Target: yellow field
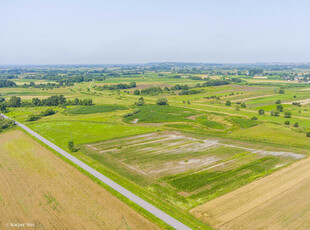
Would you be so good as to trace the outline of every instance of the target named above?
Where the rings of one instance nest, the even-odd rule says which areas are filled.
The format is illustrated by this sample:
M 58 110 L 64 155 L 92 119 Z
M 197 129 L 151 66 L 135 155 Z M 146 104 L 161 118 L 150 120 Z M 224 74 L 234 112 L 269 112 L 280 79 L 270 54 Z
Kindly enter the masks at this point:
M 263 178 L 225 195 L 193 209 L 191 211 L 195 216 L 204 221 L 209 223 L 214 227 L 220 229 L 310 229 L 310 200 L 308 199 L 310 192 L 310 158 L 300 161 L 269 176 Z
M 62 160 L 21 131 L 14 130 L 0 135 L 0 230 L 11 224 L 25 223 L 34 224 L 34 229 L 158 229 L 158 227 L 143 217 L 72 166 Z

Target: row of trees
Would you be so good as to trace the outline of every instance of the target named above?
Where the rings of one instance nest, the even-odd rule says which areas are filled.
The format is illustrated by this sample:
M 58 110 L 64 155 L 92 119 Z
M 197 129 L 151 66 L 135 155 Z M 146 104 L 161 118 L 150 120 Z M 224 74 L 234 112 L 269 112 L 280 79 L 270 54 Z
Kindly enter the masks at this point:
M 14 107 L 35 106 L 56 106 L 77 105 L 92 105 L 93 103 L 92 99 L 80 99 L 76 98 L 73 100 L 68 100 L 63 96 L 65 95 L 54 95 L 50 97 L 45 99 L 33 98 L 31 102 L 26 102 L 21 100 L 21 98 L 16 96 L 12 96 L 9 100 L 5 101 L 3 101 L 0 105 L 0 109 L 3 113 L 4 112 L 6 111 L 6 107 Z
M 95 89 L 100 91 L 107 90 L 117 90 L 126 89 L 135 88 L 136 86 L 136 82 L 132 82 L 129 84 L 122 84 L 108 85 L 98 86 L 94 86 Z

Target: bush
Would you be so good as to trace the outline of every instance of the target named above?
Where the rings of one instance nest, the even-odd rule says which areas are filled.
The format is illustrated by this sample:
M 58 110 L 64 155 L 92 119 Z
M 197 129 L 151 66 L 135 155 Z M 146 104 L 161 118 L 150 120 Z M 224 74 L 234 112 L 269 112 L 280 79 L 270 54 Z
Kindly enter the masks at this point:
M 2 117 L 0 117 L 0 132 L 10 127 L 15 125 L 15 122 L 14 121 L 9 119 L 5 119 Z
M 133 94 L 136 95 L 140 95 L 140 91 L 136 89 Z
M 133 110 L 133 114 L 136 114 L 140 112 L 141 110 L 138 108 L 137 108 Z
M 284 124 L 286 125 L 290 125 L 290 121 L 285 121 Z
M 266 112 L 262 109 L 261 109 L 258 111 L 259 115 L 264 115 L 265 113 Z
M 252 120 L 257 120 L 259 119 L 255 116 L 250 119 Z
M 310 132 L 309 132 L 305 135 L 308 137 L 310 137 Z
M 283 112 L 283 106 L 279 104 L 278 106 L 277 104 L 277 110 L 281 112 Z
M 285 112 L 284 117 L 287 118 L 291 118 L 291 112 Z
M 246 104 L 245 103 L 241 103 L 241 108 L 246 108 Z
M 35 121 L 40 119 L 41 117 L 37 115 L 31 114 L 30 114 L 26 120 L 27 121 Z
M 280 89 L 279 92 L 279 94 L 284 94 L 286 92 L 282 89 Z
M 40 115 L 43 116 L 47 116 L 52 115 L 56 113 L 57 112 L 52 109 L 50 108 L 44 111 L 42 111 Z
M 142 106 L 146 103 L 144 101 L 138 100 L 138 101 L 134 103 L 138 106 Z
M 231 106 L 231 102 L 230 101 L 226 101 L 225 105 L 227 106 Z
M 281 100 L 278 100 L 274 103 L 277 104 L 281 104 Z
M 297 121 L 294 125 L 294 127 L 297 127 L 295 128 L 299 127 L 299 123 Z
M 68 144 L 68 148 L 71 152 L 75 152 L 76 150 L 74 146 L 74 142 L 73 141 L 69 141 Z
M 272 110 L 270 114 L 272 115 L 270 116 L 280 116 L 280 112 L 278 111 L 276 111 Z
M 156 103 L 158 105 L 168 105 L 168 100 L 165 98 L 159 98 Z
M 134 103 L 138 106 L 143 106 L 145 103 L 143 97 L 140 97 L 138 101 Z
M 133 112 L 130 112 L 125 114 L 124 113 L 123 118 L 124 118 L 128 117 L 133 116 Z

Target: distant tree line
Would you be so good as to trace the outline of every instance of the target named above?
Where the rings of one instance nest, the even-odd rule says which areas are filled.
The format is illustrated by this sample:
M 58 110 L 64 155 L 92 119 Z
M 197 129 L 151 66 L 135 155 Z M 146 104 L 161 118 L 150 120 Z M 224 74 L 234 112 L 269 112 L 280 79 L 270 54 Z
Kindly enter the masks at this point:
M 231 83 L 231 80 L 222 79 L 214 80 L 212 79 L 202 84 L 197 84 L 193 87 L 189 87 L 188 85 L 183 85 L 177 84 L 175 85 L 170 88 L 166 87 L 163 89 L 159 87 L 152 87 L 144 89 L 140 90 L 142 91 L 136 90 L 134 91 L 134 95 L 157 95 L 162 94 L 166 92 L 182 90 L 179 93 L 179 95 L 185 95 L 198 94 L 203 92 L 203 90 L 195 89 L 196 88 L 206 87 L 211 86 L 215 86 L 226 85 Z
M 120 84 L 122 83 L 118 84 L 110 85 L 96 86 L 94 87 L 95 89 L 100 91 L 107 90 L 117 90 L 126 89 L 135 88 L 136 86 L 136 82 L 132 82 L 129 84 Z

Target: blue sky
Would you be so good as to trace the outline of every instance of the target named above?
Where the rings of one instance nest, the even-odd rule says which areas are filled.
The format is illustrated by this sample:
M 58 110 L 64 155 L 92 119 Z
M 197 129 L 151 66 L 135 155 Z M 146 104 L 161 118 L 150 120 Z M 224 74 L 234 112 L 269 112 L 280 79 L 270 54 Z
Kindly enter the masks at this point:
M 229 63 L 262 62 L 310 62 L 310 32 L 309 28 L 310 18 L 310 1 L 300 0 L 291 1 L 285 0 L 204 0 L 179 1 L 171 0 L 144 1 L 132 0 L 123 1 L 119 0 L 105 1 L 101 0 L 0 0 L 0 65 L 11 64 L 99 64 L 122 63 L 142 63 L 162 61 Z

